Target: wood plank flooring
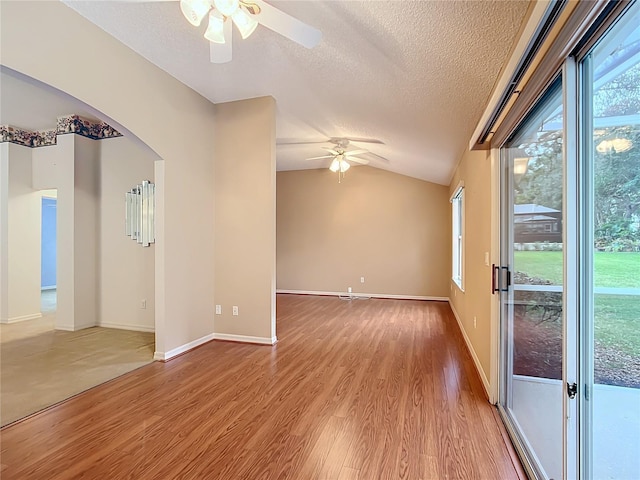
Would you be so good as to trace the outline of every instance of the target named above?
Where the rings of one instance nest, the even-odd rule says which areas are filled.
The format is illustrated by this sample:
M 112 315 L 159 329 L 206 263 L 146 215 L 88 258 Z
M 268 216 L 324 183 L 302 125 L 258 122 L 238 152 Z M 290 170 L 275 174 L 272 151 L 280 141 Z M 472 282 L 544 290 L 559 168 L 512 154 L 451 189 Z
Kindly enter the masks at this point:
M 278 345 L 271 347 L 214 341 L 166 363 L 155 362 L 87 392 L 49 410 L 0 431 L 1 479 L 198 479 L 251 480 L 258 479 L 333 480 L 414 479 L 509 479 L 518 477 L 497 423 L 447 303 L 374 299 L 348 302 L 332 297 L 277 296 Z

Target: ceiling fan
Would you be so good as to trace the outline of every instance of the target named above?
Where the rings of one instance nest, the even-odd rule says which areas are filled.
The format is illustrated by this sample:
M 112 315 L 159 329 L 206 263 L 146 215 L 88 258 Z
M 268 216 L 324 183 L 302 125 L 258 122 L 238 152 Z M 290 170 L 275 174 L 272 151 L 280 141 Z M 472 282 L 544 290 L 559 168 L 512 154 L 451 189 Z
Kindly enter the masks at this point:
M 331 138 L 330 143 L 335 143 L 335 147 L 321 147 L 328 151 L 329 155 L 307 158 L 306 161 L 325 159 L 332 159 L 329 169 L 333 172 L 338 172 L 338 181 L 340 182 L 347 170 L 351 167 L 351 163 L 365 165 L 369 164 L 369 160 L 363 158 L 359 158 L 358 155 L 367 154 L 373 155 L 388 163 L 388 160 L 365 149 L 346 150 L 351 140 L 347 138 Z M 383 143 L 378 140 L 366 140 L 370 143 Z M 294 142 L 297 143 L 321 143 L 319 142 Z M 365 139 L 360 139 L 360 141 L 365 141 Z
M 313 48 L 320 42 L 322 35 L 320 31 L 283 12 L 262 0 L 180 0 L 180 7 L 183 14 L 190 23 L 197 27 L 202 23 L 204 17 L 208 15 L 208 26 L 203 36 L 210 42 L 210 59 L 212 63 L 225 63 L 232 60 L 232 25 L 236 26 L 244 40 L 248 38 L 260 24 L 289 39 L 309 49 Z M 173 1 L 171 0 L 154 0 L 158 1 Z

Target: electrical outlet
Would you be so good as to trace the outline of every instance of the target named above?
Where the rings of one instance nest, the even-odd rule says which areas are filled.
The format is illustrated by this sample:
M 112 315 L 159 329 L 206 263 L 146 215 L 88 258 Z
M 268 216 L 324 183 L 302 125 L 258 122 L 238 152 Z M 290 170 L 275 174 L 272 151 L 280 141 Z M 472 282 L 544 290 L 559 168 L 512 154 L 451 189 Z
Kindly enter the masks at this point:
M 477 328 L 477 319 L 475 315 L 473 319 L 474 324 L 474 328 Z
M 222 314 L 222 310 L 221 305 L 215 305 L 215 311 L 216 315 L 220 315 Z
M 146 309 L 147 305 L 146 299 L 142 299 L 140 303 L 140 308 L 142 309 Z
M 365 278 L 366 277 L 362 276 L 360 278 L 360 283 L 363 283 L 361 284 L 365 283 Z
M 232 313 L 234 316 L 238 316 L 239 315 L 239 311 L 238 306 L 233 306 L 232 309 Z
M 489 266 L 489 252 L 485 252 L 484 255 L 484 262 L 486 266 Z
M 352 293 L 352 287 L 348 287 L 348 293 Z

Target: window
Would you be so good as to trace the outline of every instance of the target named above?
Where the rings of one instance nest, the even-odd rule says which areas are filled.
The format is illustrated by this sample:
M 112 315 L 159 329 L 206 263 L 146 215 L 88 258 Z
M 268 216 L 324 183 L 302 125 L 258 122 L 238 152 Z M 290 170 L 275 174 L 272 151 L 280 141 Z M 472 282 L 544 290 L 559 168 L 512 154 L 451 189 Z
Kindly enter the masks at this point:
M 452 279 L 462 291 L 463 289 L 464 249 L 464 187 L 460 184 L 451 198 L 452 208 Z

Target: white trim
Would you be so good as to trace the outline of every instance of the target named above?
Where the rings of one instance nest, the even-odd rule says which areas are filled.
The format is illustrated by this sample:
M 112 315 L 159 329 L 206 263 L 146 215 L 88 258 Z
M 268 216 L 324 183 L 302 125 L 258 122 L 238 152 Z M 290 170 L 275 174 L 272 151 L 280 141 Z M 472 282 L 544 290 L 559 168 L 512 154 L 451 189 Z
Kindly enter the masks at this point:
M 352 292 L 351 295 L 355 297 L 362 296 L 374 298 L 410 300 L 441 301 L 449 301 L 448 297 L 426 296 L 403 295 L 389 294 L 361 293 L 363 292 Z M 282 294 L 313 295 L 320 296 L 349 296 L 350 294 L 346 292 L 324 291 L 291 290 L 287 289 L 277 289 L 275 293 Z
M 475 364 L 477 370 L 481 379 L 482 383 L 485 393 L 490 400 L 492 395 L 490 395 L 491 389 L 489 382 L 485 374 L 478 357 L 464 328 L 461 320 L 451 300 L 452 299 L 448 299 L 449 304 L 452 311 L 457 322 L 466 344 L 469 351 Z
M 57 289 L 57 285 L 53 285 L 51 286 L 47 286 L 41 287 L 41 291 L 44 291 L 53 290 Z
M 214 333 L 212 337 L 216 340 L 236 342 L 244 343 L 248 343 L 268 345 L 275 345 L 277 342 L 277 336 L 270 337 L 258 337 L 241 335 L 218 333 Z
M 536 377 L 524 375 L 514 374 L 513 376 L 513 380 L 525 381 L 533 383 L 547 384 L 560 385 L 563 383 L 562 380 L 539 377 Z
M 459 195 L 460 191 L 464 189 L 464 181 L 460 180 L 454 190 L 450 197 L 449 202 L 452 203 L 454 199 L 455 198 Z
M 85 325 L 81 325 L 75 326 L 63 325 L 61 326 L 57 325 L 53 328 L 56 330 L 59 330 L 73 332 L 89 328 L 95 327 L 98 325 L 92 324 L 89 324 Z
M 579 258 L 580 252 L 579 245 L 580 237 L 578 233 L 580 227 L 579 210 L 580 206 L 578 186 L 579 182 L 578 165 L 580 161 L 578 155 L 578 145 L 580 141 L 580 134 L 578 128 L 578 95 L 581 90 L 575 57 L 570 57 L 565 60 L 562 72 L 562 92 L 564 127 L 563 156 L 563 179 L 564 183 L 563 196 L 563 277 L 564 281 L 563 302 L 563 369 L 562 382 L 580 384 L 578 373 L 578 367 L 580 360 L 578 349 L 578 322 L 581 314 L 579 306 L 580 268 L 583 263 Z M 563 393 L 563 417 L 565 421 L 563 427 L 563 444 L 564 478 L 577 478 L 580 469 L 578 411 L 581 396 L 571 399 Z
M 500 206 L 501 163 L 500 158 L 500 150 L 494 147 L 491 151 L 491 229 L 490 256 L 488 268 L 492 268 L 491 265 L 500 264 L 500 221 L 501 217 Z M 491 296 L 490 311 L 490 330 L 491 334 L 490 347 L 490 383 L 491 387 L 489 398 L 490 402 L 495 405 L 499 402 L 499 397 L 500 393 L 499 389 L 500 381 L 499 376 L 501 371 L 500 360 L 500 341 L 501 337 L 500 326 L 500 292 L 492 292 Z M 491 271 L 489 275 L 493 276 L 495 272 Z
M 536 2 L 519 39 L 503 72 L 494 89 L 491 97 L 483 113 L 469 142 L 469 150 L 473 150 L 480 135 L 485 127 L 503 92 L 504 92 L 528 46 L 545 15 L 550 2 L 547 0 Z
M 97 325 L 100 327 L 134 331 L 147 332 L 154 332 L 155 330 L 154 326 L 134 325 L 126 324 L 122 324 L 107 322 L 101 322 Z
M 42 317 L 42 312 L 37 312 L 39 313 L 30 314 L 16 317 L 12 317 L 7 319 L 2 319 L 1 323 L 5 324 L 9 324 L 36 319 Z
M 156 351 L 154 354 L 154 360 L 160 360 L 164 361 L 169 360 L 174 357 L 181 354 L 193 349 L 201 345 L 209 342 L 214 340 L 214 334 L 209 334 L 200 338 L 176 348 L 171 350 L 167 352 L 160 352 Z

